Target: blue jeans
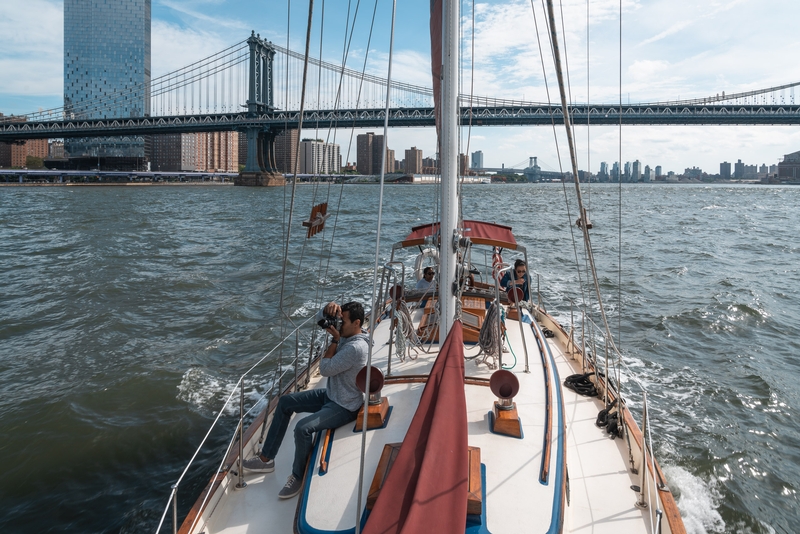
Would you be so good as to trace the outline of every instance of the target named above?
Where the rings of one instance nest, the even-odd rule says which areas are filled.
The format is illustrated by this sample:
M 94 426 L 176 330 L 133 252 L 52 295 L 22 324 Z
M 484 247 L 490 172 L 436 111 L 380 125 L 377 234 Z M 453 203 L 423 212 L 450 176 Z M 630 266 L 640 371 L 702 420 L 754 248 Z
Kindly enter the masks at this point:
M 312 448 L 314 433 L 320 430 L 337 428 L 355 420 L 359 410 L 351 411 L 330 400 L 325 388 L 287 394 L 280 398 L 261 453 L 265 458 L 274 459 L 284 437 L 293 413 L 308 412 L 312 414 L 297 422 L 294 432 L 295 436 L 295 451 L 292 472 L 295 477 L 301 478 L 305 472 L 306 461 Z

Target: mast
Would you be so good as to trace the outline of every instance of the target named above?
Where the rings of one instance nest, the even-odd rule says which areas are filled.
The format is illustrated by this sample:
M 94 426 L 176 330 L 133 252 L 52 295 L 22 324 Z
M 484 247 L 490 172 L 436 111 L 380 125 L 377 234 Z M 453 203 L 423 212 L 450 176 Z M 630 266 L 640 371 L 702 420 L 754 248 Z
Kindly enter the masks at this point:
M 440 343 L 444 342 L 453 324 L 456 307 L 456 298 L 452 289 L 456 274 L 457 256 L 453 246 L 455 232 L 458 226 L 458 207 L 457 190 L 458 168 L 458 81 L 460 4 L 458 0 L 444 0 L 443 5 L 442 32 L 442 53 L 441 144 L 440 153 L 442 188 L 441 203 L 440 283 L 439 292 L 440 314 L 440 328 L 439 337 Z

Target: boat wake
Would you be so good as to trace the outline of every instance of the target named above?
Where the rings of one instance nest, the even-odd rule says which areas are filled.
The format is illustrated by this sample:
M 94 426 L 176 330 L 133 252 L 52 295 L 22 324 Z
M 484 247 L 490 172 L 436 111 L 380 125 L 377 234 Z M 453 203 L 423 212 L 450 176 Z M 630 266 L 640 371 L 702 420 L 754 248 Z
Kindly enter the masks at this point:
M 235 381 L 210 374 L 207 370 L 193 366 L 185 372 L 179 385 L 177 399 L 189 404 L 205 414 L 216 415 L 221 408 L 226 416 L 237 416 L 239 412 L 239 398 L 237 394 L 225 405 L 225 401 L 237 384 Z M 262 409 L 265 401 L 261 393 L 255 388 L 264 381 L 254 378 L 245 382 L 245 408 L 253 410 L 257 412 Z
M 700 534 L 723 533 L 727 532 L 725 523 L 718 510 L 722 497 L 721 493 L 718 488 L 716 480 L 706 481 L 699 477 L 694 475 L 682 467 L 664 465 L 663 469 L 669 480 L 673 491 L 677 489 L 679 493 L 677 501 L 688 534 Z

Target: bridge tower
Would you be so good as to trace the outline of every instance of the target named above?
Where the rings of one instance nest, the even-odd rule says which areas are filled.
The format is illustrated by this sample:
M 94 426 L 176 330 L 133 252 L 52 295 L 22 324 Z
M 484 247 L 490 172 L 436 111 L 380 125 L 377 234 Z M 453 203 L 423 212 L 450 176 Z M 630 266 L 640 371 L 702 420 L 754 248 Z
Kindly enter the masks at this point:
M 529 166 L 523 172 L 528 182 L 537 183 L 541 181 L 541 169 L 537 162 L 538 157 L 529 157 Z
M 234 181 L 235 185 L 254 186 L 262 186 L 285 185 L 285 178 L 278 172 L 275 162 L 274 144 L 276 132 L 268 127 L 261 126 L 254 120 L 253 124 L 245 127 L 248 148 L 245 168 Z M 274 110 L 273 60 L 276 50 L 270 42 L 252 32 L 247 41 L 250 50 L 249 69 L 249 97 L 247 101 L 248 117 L 256 120 L 260 114 Z

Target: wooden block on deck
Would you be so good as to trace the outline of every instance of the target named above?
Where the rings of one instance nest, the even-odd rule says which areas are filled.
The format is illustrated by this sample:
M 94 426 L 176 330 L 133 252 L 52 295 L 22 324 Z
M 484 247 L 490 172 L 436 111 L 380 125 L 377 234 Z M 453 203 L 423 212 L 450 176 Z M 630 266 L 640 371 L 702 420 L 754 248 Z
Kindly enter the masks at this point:
M 505 410 L 499 408 L 499 403 L 495 402 L 493 409 L 494 419 L 494 426 L 493 430 L 495 433 L 507 435 L 519 438 L 522 437 L 521 425 L 515 403 L 513 403 L 511 409 Z
M 368 405 L 367 422 L 367 429 L 379 428 L 383 426 L 389 409 L 388 397 L 381 397 L 381 403 L 377 405 Z M 363 427 L 363 406 L 359 412 L 356 422 L 355 431 L 361 431 Z
M 480 515 L 482 511 L 482 489 L 481 468 L 480 447 L 468 447 L 468 490 L 467 515 Z M 384 482 L 399 452 L 401 443 L 392 443 L 385 445 L 370 487 L 367 499 L 366 508 L 371 511 L 379 495 Z
M 469 481 L 468 492 L 467 515 L 481 515 L 482 511 L 482 490 L 481 461 L 480 448 L 476 447 L 468 447 L 469 451 Z

